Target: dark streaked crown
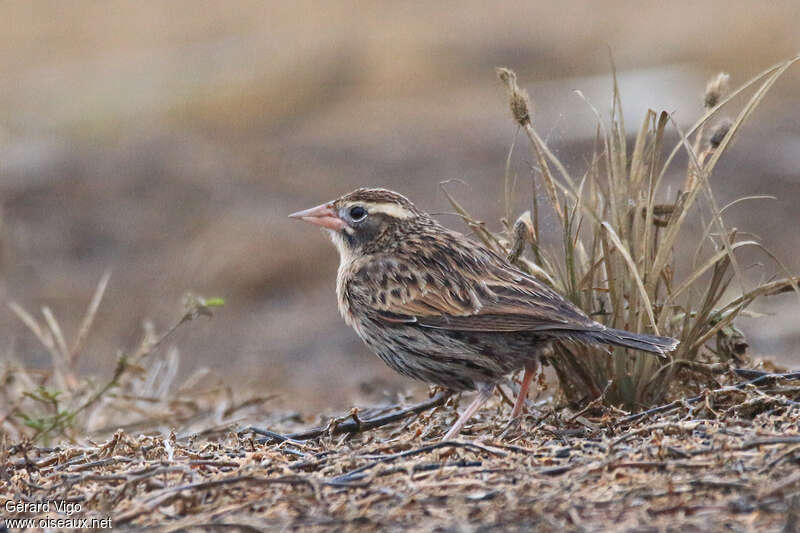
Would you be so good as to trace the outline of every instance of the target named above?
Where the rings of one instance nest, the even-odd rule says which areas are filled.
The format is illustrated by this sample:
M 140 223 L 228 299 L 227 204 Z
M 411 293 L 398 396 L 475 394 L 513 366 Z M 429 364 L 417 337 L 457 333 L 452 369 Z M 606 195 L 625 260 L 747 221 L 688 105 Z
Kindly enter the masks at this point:
M 420 216 L 426 214 L 420 210 L 409 200 L 404 196 L 391 190 L 380 188 L 359 188 L 341 197 L 334 201 L 334 206 L 337 208 L 355 204 L 362 204 L 376 206 L 386 205 L 387 206 L 397 206 L 399 210 L 391 210 L 397 213 L 404 211 L 411 216 Z

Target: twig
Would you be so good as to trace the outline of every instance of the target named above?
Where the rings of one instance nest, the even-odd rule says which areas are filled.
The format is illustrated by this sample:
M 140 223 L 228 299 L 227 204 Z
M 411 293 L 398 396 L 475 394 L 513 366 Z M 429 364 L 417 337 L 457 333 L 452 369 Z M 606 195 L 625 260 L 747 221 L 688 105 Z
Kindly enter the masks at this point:
M 186 484 L 161 490 L 150 496 L 145 504 L 115 519 L 114 524 L 125 524 L 139 516 L 166 504 L 179 497 L 181 492 L 185 490 L 200 490 L 241 483 L 280 484 L 290 484 L 295 485 L 302 484 L 309 485 L 313 490 L 314 486 L 308 479 L 298 476 L 287 476 L 275 478 L 265 478 L 249 475 L 241 475 L 220 479 Z
M 351 415 L 348 415 L 351 419 L 327 426 L 314 428 L 299 432 L 283 435 L 266 429 L 255 431 L 256 427 L 247 429 L 267 437 L 263 440 L 259 438 L 259 442 L 266 442 L 273 440 L 280 442 L 289 440 L 294 442 L 308 440 L 328 434 L 333 435 L 348 433 L 352 434 L 366 431 L 399 421 L 407 416 L 420 413 L 431 408 L 443 405 L 452 393 L 448 391 L 440 391 L 429 399 L 389 414 L 367 419 L 353 419 Z
M 783 379 L 790 379 L 788 380 L 800 379 L 800 372 L 778 373 L 771 373 L 745 369 L 733 369 L 739 375 L 758 375 L 754 379 L 736 384 L 712 390 L 696 396 L 677 400 L 667 404 L 653 408 L 618 419 L 616 423 L 623 424 L 628 424 L 651 415 L 667 412 L 685 405 L 690 405 L 704 400 L 707 395 L 711 395 L 739 390 L 768 381 Z
M 740 446 L 739 450 L 743 451 L 764 446 L 779 444 L 800 444 L 800 435 L 788 435 L 790 436 L 772 437 L 755 439 L 744 443 Z
M 613 380 L 609 380 L 601 394 L 591 401 L 585 407 L 579 411 L 568 420 L 573 423 L 574 421 L 588 412 L 592 409 L 601 405 L 605 399 L 607 393 L 609 389 L 613 383 Z
M 445 441 L 394 454 L 378 456 L 377 460 L 357 468 L 339 476 L 335 477 L 332 481 L 336 483 L 341 483 L 351 480 L 354 476 L 372 468 L 380 464 L 393 461 L 399 459 L 430 452 L 442 448 L 460 448 L 471 449 L 485 452 L 502 457 L 508 456 L 507 453 L 495 448 L 491 448 L 468 442 L 450 441 Z M 376 456 L 364 456 L 367 458 L 373 458 Z

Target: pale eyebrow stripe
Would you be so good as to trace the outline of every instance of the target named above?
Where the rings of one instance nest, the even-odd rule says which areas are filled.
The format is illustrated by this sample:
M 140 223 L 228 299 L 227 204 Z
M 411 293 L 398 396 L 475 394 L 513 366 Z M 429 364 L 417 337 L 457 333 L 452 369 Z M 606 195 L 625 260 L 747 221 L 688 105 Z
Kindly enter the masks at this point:
M 353 202 L 345 207 L 349 209 L 353 205 L 364 205 L 370 213 L 381 213 L 394 218 L 401 219 L 406 219 L 410 218 L 414 215 L 411 211 L 404 207 L 395 203 L 383 202 L 385 203 L 374 203 L 364 202 L 363 204 L 358 202 Z

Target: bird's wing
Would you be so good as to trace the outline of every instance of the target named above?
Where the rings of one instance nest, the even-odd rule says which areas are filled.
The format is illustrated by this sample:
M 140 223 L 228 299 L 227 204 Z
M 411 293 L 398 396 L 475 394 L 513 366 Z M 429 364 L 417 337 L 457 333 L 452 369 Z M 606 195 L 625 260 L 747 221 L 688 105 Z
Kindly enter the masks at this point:
M 568 301 L 530 276 L 518 270 L 487 250 L 476 246 L 462 254 L 455 253 L 420 255 L 407 257 L 387 256 L 372 257 L 354 270 L 354 283 L 349 284 L 352 295 L 378 319 L 390 323 L 412 323 L 425 327 L 466 331 L 500 332 L 562 330 L 589 330 L 601 327 Z

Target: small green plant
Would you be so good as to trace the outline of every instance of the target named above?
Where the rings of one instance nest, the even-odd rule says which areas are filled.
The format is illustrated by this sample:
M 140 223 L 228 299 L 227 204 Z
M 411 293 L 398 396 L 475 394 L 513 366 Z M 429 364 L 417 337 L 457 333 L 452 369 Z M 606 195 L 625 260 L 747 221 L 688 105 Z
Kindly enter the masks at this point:
M 517 84 L 515 72 L 501 67 L 497 72 L 507 91 L 512 115 L 519 129 L 526 135 L 538 167 L 531 177 L 534 183 L 531 207 L 511 225 L 511 207 L 516 179 L 511 170 L 511 152 L 506 165 L 504 195 L 507 203 L 503 232 L 493 234 L 445 191 L 450 203 L 485 244 L 506 255 L 521 268 L 556 288 L 600 322 L 630 331 L 672 336 L 680 340 L 680 346 L 665 360 L 616 346 L 611 350 L 564 342 L 555 344 L 550 360 L 567 400 L 581 405 L 602 395 L 605 402 L 632 410 L 662 402 L 682 367 L 709 370 L 699 362 L 738 360 L 747 344 L 733 321 L 759 297 L 798 289 L 798 277 L 789 276 L 748 289 L 734 251 L 745 246 L 762 247 L 756 240 L 739 238 L 736 231 L 727 227 L 722 216 L 727 206 L 719 208 L 711 189 L 709 177 L 730 142 L 777 79 L 799 59 L 800 55 L 771 67 L 731 93 L 727 89 L 728 77 L 722 73 L 710 82 L 706 91 L 703 116 L 685 133 L 673 124 L 681 139 L 667 154 L 664 146 L 666 129 L 673 121 L 667 112 L 647 111 L 632 147 L 626 138 L 620 96 L 615 74 L 610 125 L 593 108 L 598 120 L 597 147 L 586 172 L 577 180 L 547 146 L 533 126 L 530 98 Z M 540 244 L 540 207 L 535 190 L 541 183 L 548 206 L 561 230 L 561 250 L 550 250 Z M 663 180 L 676 155 L 683 149 L 690 159 L 682 189 L 669 198 Z M 754 85 L 756 89 L 733 122 L 723 121 L 706 131 L 710 119 L 733 98 Z M 699 237 L 688 232 L 686 221 L 692 211 L 709 217 Z M 691 256 L 687 276 L 676 279 L 676 256 Z M 740 295 L 725 303 L 726 291 L 733 286 Z M 530 247 L 530 259 L 523 253 Z
M 24 395 L 41 405 L 45 412 L 34 415 L 30 415 L 24 412 L 20 412 L 19 415 L 24 421 L 25 425 L 36 430 L 38 434 L 48 435 L 53 429 L 57 428 L 61 429 L 67 426 L 71 425 L 74 416 L 70 411 L 61 409 L 59 398 L 63 391 L 51 390 L 39 385 L 34 391 L 26 391 Z

